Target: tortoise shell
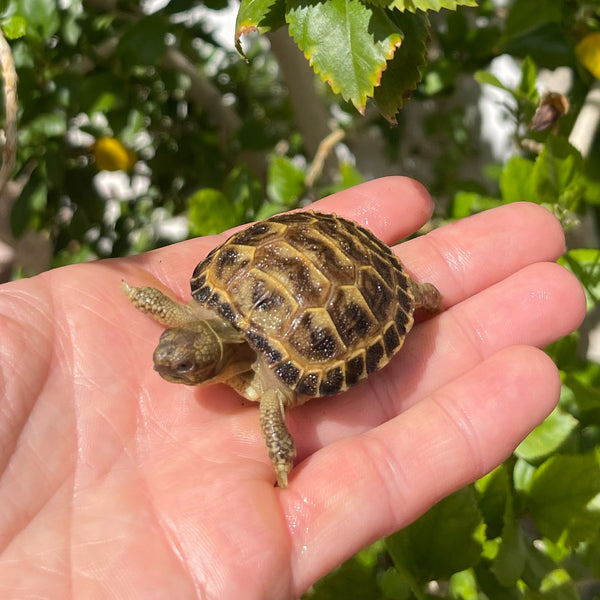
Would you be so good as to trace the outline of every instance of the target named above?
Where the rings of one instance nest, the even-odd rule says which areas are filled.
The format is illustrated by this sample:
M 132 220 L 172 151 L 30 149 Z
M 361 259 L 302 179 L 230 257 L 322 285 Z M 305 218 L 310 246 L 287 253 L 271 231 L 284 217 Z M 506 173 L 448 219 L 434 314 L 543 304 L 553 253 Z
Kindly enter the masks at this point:
M 192 296 L 200 305 L 213 309 L 242 333 L 249 344 L 283 383 L 300 395 L 315 397 L 339 393 L 356 384 L 385 365 L 400 348 L 407 333 L 412 328 L 415 303 L 409 277 L 392 251 L 369 231 L 355 223 L 335 215 L 310 212 L 285 213 L 259 222 L 233 235 L 198 264 L 191 279 Z

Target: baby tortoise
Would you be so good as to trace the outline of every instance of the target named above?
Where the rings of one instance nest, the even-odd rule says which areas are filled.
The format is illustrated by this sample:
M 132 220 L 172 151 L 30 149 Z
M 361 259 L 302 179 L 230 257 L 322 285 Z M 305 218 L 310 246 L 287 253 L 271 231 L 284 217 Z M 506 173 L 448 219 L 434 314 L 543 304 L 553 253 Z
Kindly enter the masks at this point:
M 339 216 L 307 211 L 282 214 L 254 224 L 233 235 L 197 265 L 191 279 L 192 301 L 184 307 L 152 287 L 133 288 L 123 282 L 123 289 L 135 307 L 166 326 L 153 357 L 155 370 L 168 381 L 190 385 L 224 382 L 247 399 L 260 402 L 260 424 L 280 488 L 286 488 L 296 449 L 285 422 L 285 410 L 309 399 L 341 393 L 386 365 L 399 349 L 412 326 L 414 310 L 420 306 L 433 313 L 441 311 L 441 297 L 434 285 L 414 283 L 390 249 L 368 230 Z

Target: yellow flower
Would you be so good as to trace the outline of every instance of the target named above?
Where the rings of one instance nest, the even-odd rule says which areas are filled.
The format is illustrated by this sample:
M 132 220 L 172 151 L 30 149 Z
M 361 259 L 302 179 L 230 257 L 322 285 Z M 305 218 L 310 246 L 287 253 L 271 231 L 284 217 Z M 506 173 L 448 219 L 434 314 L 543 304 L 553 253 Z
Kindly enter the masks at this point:
M 600 79 L 600 32 L 596 32 L 587 35 L 578 43 L 575 49 L 576 55 L 578 59 L 595 77 Z
M 110 137 L 104 137 L 96 140 L 93 150 L 98 170 L 116 171 L 121 170 L 130 172 L 137 161 L 137 154 L 123 145 L 118 139 Z

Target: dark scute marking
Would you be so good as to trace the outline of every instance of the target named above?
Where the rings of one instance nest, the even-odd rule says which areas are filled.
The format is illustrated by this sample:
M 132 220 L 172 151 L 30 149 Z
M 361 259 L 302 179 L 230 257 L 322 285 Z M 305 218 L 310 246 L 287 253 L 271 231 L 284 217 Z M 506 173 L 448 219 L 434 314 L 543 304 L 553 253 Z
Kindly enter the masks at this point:
M 236 314 L 230 304 L 226 302 L 222 302 L 219 306 L 218 309 L 221 315 L 228 321 L 233 324 L 237 321 Z
M 362 243 L 373 251 L 383 255 L 392 255 L 391 249 L 370 231 L 360 225 L 356 225 L 357 234 L 361 239 Z
M 351 359 L 347 362 L 346 369 L 346 384 L 348 387 L 352 386 L 356 384 L 364 377 L 365 367 L 365 362 L 364 357 L 360 355 Z
M 200 303 L 205 303 L 208 299 L 212 293 L 212 289 L 210 285 L 206 285 L 198 289 L 193 292 L 193 296 L 196 301 Z
M 339 351 L 338 345 L 332 333 L 326 329 L 322 328 L 315 329 L 310 332 L 311 344 L 311 355 L 318 360 L 325 360 L 335 357 Z
M 343 346 L 339 343 L 337 333 L 332 328 L 319 325 L 319 318 L 313 318 L 312 312 L 306 312 L 302 316 L 289 337 L 289 342 L 298 352 L 302 356 L 313 362 L 322 362 L 338 356 L 344 351 Z
M 382 343 L 378 341 L 366 350 L 366 364 L 367 372 L 370 373 L 377 371 L 379 363 L 384 354 L 384 349 Z
M 220 248 L 220 245 L 212 250 L 205 258 L 204 260 L 197 264 L 196 268 L 195 268 L 193 273 L 192 278 L 198 277 L 210 264 L 215 254 Z
M 348 346 L 370 333 L 372 326 L 372 320 L 362 307 L 356 303 L 351 301 L 344 303 L 344 296 L 340 296 L 334 300 L 332 307 L 329 311 L 333 321 L 342 340 Z
M 349 268 L 349 260 L 345 264 L 339 261 L 335 250 L 328 241 L 316 235 L 311 235 L 310 229 L 300 227 L 289 229 L 286 235 L 286 240 L 301 253 L 315 256 L 315 264 L 320 271 L 328 278 L 338 280 L 340 283 L 353 281 L 353 270 Z
M 316 223 L 316 228 L 329 238 L 343 251 L 345 255 L 354 260 L 359 261 L 359 264 L 365 262 L 365 252 L 364 248 L 358 241 L 355 231 L 355 226 L 349 232 L 347 227 L 343 228 L 338 226 L 338 222 L 334 221 L 324 220 Z M 340 218 L 339 223 L 343 224 Z
M 257 245 L 259 241 L 276 234 L 276 230 L 270 226 L 268 221 L 261 221 L 250 226 L 238 233 L 233 235 L 230 239 L 233 243 L 243 245 Z
M 400 339 L 396 328 L 394 324 L 393 324 L 388 327 L 383 336 L 385 348 L 388 357 L 391 357 L 397 350 L 400 345 Z
M 227 267 L 231 267 L 232 265 L 236 265 L 236 269 L 241 269 L 248 264 L 249 259 L 240 257 L 240 254 L 235 247 L 224 247 L 222 251 L 219 254 L 215 262 L 216 276 L 222 280 L 224 271 Z
M 319 375 L 313 372 L 312 373 L 308 373 L 303 376 L 295 387 L 295 391 L 300 394 L 303 394 L 309 396 L 315 396 L 317 393 L 319 379 Z
M 295 250 L 293 255 L 286 254 L 280 251 L 282 246 L 275 244 L 267 244 L 260 249 L 260 255 L 255 266 L 273 276 L 283 284 L 292 296 L 308 305 L 317 305 L 320 301 L 322 294 L 322 281 L 313 277 L 306 260 L 297 254 Z M 287 244 L 283 248 L 289 251 Z
M 266 337 L 254 331 L 250 330 L 246 333 L 246 338 L 252 347 L 266 357 L 268 364 L 274 364 L 280 362 L 282 358 L 281 353 L 270 345 Z
M 213 292 L 209 299 L 208 300 L 208 305 L 212 307 L 218 307 L 222 301 L 218 292 Z
M 338 366 L 326 372 L 319 388 L 319 394 L 323 396 L 335 394 L 341 391 L 344 380 L 342 369 Z
M 256 310 L 267 311 L 279 306 L 284 302 L 284 298 L 274 290 L 268 288 L 263 280 L 257 278 L 252 287 L 252 303 Z
M 194 276 L 191 281 L 192 288 L 192 292 L 201 288 L 205 285 L 206 281 L 206 275 L 207 274 L 203 273 L 198 276 Z
M 280 223 L 285 225 L 294 224 L 306 224 L 311 222 L 315 220 L 314 214 L 310 210 L 305 212 L 287 213 L 280 214 L 270 218 L 269 221 Z
M 391 262 L 389 257 L 384 257 L 383 259 L 380 255 L 374 254 L 372 256 L 372 263 L 374 267 L 383 280 L 387 282 L 392 286 L 394 279 L 393 267 L 396 266 Z
M 299 379 L 300 375 L 300 369 L 294 365 L 291 361 L 286 361 L 276 366 L 274 370 L 276 374 L 282 382 L 291 387 L 293 387 Z
M 410 320 L 408 315 L 399 307 L 396 314 L 395 319 L 396 326 L 398 331 L 400 335 L 404 335 L 407 333 L 408 325 Z
M 399 304 L 403 309 L 404 311 L 408 313 L 412 312 L 414 305 L 414 301 L 410 295 L 406 292 L 408 285 L 407 283 L 405 286 L 397 288 L 397 297 Z
M 381 322 L 387 321 L 390 315 L 390 306 L 392 301 L 393 295 L 391 290 L 382 278 L 378 276 L 374 270 L 369 268 L 361 270 L 360 277 L 360 289 L 369 307 L 377 319 Z

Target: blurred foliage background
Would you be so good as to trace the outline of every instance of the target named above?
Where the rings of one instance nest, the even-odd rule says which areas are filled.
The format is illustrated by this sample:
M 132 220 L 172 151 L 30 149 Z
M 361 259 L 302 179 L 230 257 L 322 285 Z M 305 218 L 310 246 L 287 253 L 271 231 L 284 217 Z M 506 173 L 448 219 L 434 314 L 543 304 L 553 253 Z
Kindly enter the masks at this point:
M 370 101 L 363 115 L 316 77 L 286 29 L 264 24 L 265 10 L 257 16 L 242 2 L 245 16 L 266 35 L 251 34 L 242 39 L 247 62 L 235 51 L 232 12 L 227 0 L 147 0 L 5 0 L 0 3 L 0 26 L 9 40 L 18 76 L 18 145 L 15 172 L 0 195 L 0 275 L 4 281 L 69 263 L 136 253 L 198 235 L 205 235 L 307 203 L 375 176 L 398 174 L 414 176 L 426 185 L 437 202 L 432 227 L 504 203 L 525 199 L 545 205 L 557 215 L 567 231 L 569 246 L 562 262 L 580 278 L 588 297 L 588 317 L 581 330 L 546 349 L 562 371 L 563 391 L 559 407 L 517 450 L 507 462 L 486 477 L 446 499 L 409 527 L 363 551 L 314 586 L 306 596 L 321 600 L 342 598 L 579 599 L 600 598 L 600 400 L 599 329 L 600 261 L 598 220 L 600 201 L 600 142 L 596 133 L 600 110 L 600 7 L 597 0 L 529 0 L 461 2 L 427 0 L 378 2 L 406 26 L 405 47 L 410 48 L 410 23 L 419 25 L 412 52 L 403 57 L 421 78 L 410 99 L 396 98 L 393 128 Z M 375 103 L 389 105 L 389 81 L 383 80 Z M 410 5 L 436 9 L 425 12 L 397 13 Z M 225 37 L 218 21 L 229 23 Z

